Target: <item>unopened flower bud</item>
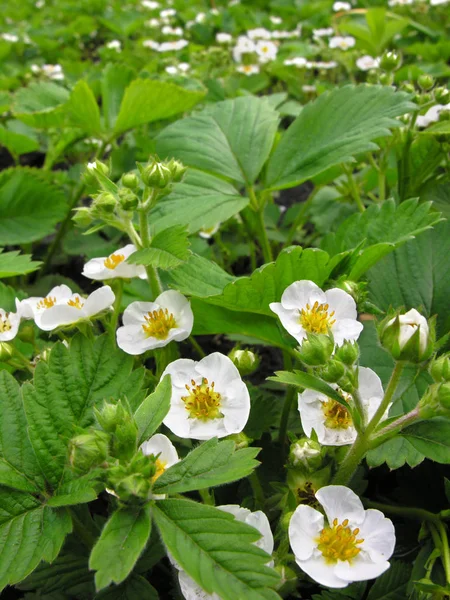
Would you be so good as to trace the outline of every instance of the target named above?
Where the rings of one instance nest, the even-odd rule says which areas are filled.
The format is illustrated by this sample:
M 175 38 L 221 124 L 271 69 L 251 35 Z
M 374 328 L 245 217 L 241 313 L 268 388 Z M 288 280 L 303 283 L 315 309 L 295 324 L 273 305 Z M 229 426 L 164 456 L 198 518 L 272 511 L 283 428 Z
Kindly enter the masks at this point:
M 339 382 L 344 375 L 345 371 L 345 366 L 341 361 L 332 359 L 322 368 L 318 374 L 325 381 L 331 383 L 335 383 Z
M 450 100 L 450 92 L 447 88 L 443 87 L 436 87 L 434 91 L 434 96 L 437 103 L 446 105 Z
M 289 459 L 292 465 L 296 467 L 299 466 L 309 471 L 315 471 L 322 465 L 321 447 L 319 443 L 308 438 L 304 437 L 291 445 Z
M 126 173 L 122 175 L 121 182 L 124 187 L 132 190 L 136 189 L 139 185 L 139 177 L 135 174 L 137 173 L 129 172 L 131 173 Z
M 13 347 L 9 344 L 5 342 L 0 342 L 0 361 L 6 361 L 10 359 L 13 354 Z
M 187 169 L 182 163 L 172 158 L 167 164 L 167 168 L 170 170 L 172 177 L 173 182 L 179 182 L 182 180 Z
M 106 192 L 102 192 L 96 196 L 94 203 L 92 208 L 94 208 L 96 212 L 112 214 L 116 208 L 117 204 L 117 201 L 113 194 Z
M 379 82 L 381 85 L 390 86 L 394 83 L 394 78 L 393 73 L 389 72 L 384 72 L 386 73 L 380 73 L 379 76 Z
M 439 385 L 438 392 L 438 401 L 442 408 L 446 411 L 450 411 L 450 382 L 446 382 Z
M 142 180 L 146 186 L 153 188 L 157 188 L 161 189 L 166 187 L 170 183 L 172 179 L 172 175 L 170 171 L 167 166 L 159 162 L 155 162 L 144 167 L 142 167 L 138 164 L 141 171 L 141 176 Z
M 432 99 L 432 95 L 429 93 L 423 93 L 418 96 L 417 103 L 422 106 L 423 106 L 430 103 Z
M 395 360 L 407 361 L 415 363 L 422 362 L 430 357 L 433 351 L 434 326 L 431 332 L 427 320 L 416 309 L 412 309 L 404 314 L 400 314 L 393 318 L 389 318 L 380 324 L 379 334 L 381 343 L 391 354 Z
M 294 512 L 292 511 L 286 513 L 282 516 L 280 520 L 280 524 L 281 528 L 285 531 L 288 531 L 290 522 Z
M 30 325 L 24 325 L 20 330 L 17 337 L 22 341 L 24 342 L 31 343 L 34 341 L 35 337 L 35 333 L 34 328 Z
M 119 199 L 119 203 L 122 209 L 126 211 L 132 211 L 136 209 L 139 203 L 139 200 L 135 193 L 129 189 L 123 188 L 118 192 Z
M 233 440 L 236 446 L 236 450 L 238 449 L 247 448 L 252 441 L 252 439 L 248 437 L 245 433 L 241 432 L 242 433 L 232 434 L 226 437 L 227 440 Z
M 389 73 L 395 71 L 401 66 L 402 60 L 401 55 L 393 51 L 387 51 L 382 55 L 380 62 L 380 68 L 385 71 Z
M 98 160 L 95 160 L 95 161 L 87 164 L 87 170 L 91 172 L 95 172 L 97 170 L 103 175 L 107 177 L 108 177 L 110 173 L 110 169 L 108 165 Z
M 435 83 L 434 79 L 431 75 L 427 74 L 423 74 L 418 77 L 417 82 L 419 86 L 423 91 L 427 91 L 431 90 Z
M 436 382 L 446 382 L 450 381 L 450 353 L 447 353 L 436 358 L 432 361 L 429 367 L 429 371 L 431 375 Z
M 91 469 L 100 465 L 107 458 L 110 438 L 108 434 L 99 430 L 93 430 L 89 433 L 81 434 L 73 438 L 70 443 L 69 456 L 70 463 L 74 469 L 84 471 Z
M 421 399 L 418 406 L 419 410 L 419 415 L 421 419 L 429 419 L 435 416 L 443 415 L 450 416 L 450 382 L 446 382 L 442 383 L 437 383 L 429 386 L 429 388 Z
M 83 228 L 87 227 L 92 224 L 93 218 L 92 214 L 89 208 L 85 207 L 81 207 L 74 210 L 74 215 L 72 216 L 72 220 L 77 227 Z
M 301 345 L 296 352 L 300 360 L 305 364 L 309 366 L 316 366 L 325 365 L 332 355 L 334 348 L 334 341 L 331 335 L 308 333 L 307 335 L 307 339 L 303 341 Z
M 336 349 L 335 358 L 337 359 L 347 366 L 351 366 L 357 362 L 359 357 L 359 348 L 358 344 L 353 342 L 345 341 L 343 345 Z
M 237 368 L 241 376 L 249 375 L 256 371 L 259 365 L 260 361 L 259 357 L 249 349 L 243 350 L 235 348 L 228 354 L 229 357 Z
M 110 433 L 114 432 L 119 424 L 122 423 L 128 414 L 128 412 L 120 401 L 114 404 L 105 402 L 100 410 L 94 408 L 94 413 L 98 423 L 103 430 Z
M 414 85 L 410 82 L 406 81 L 407 82 L 402 82 L 401 86 L 401 90 L 411 94 L 413 94 L 415 93 L 415 89 Z

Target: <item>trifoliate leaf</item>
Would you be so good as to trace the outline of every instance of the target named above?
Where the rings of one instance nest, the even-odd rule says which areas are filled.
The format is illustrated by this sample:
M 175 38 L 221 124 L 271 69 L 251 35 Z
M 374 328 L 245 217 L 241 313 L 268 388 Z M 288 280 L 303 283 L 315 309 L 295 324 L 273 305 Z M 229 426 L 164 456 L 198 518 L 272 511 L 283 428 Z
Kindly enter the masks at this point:
M 174 226 L 157 234 L 152 238 L 150 247 L 139 250 L 132 254 L 127 260 L 128 263 L 148 266 L 151 265 L 158 268 L 168 270 L 172 269 L 180 265 L 188 259 L 190 255 L 188 235 L 185 226 Z
M 0 248 L 0 278 L 7 278 L 30 273 L 37 270 L 42 263 L 39 261 L 32 261 L 31 255 L 25 254 L 20 254 L 19 251 L 3 252 L 4 248 Z M 2 308 L 7 308 L 3 305 L 2 303 Z M 11 308 L 15 311 L 15 306 Z

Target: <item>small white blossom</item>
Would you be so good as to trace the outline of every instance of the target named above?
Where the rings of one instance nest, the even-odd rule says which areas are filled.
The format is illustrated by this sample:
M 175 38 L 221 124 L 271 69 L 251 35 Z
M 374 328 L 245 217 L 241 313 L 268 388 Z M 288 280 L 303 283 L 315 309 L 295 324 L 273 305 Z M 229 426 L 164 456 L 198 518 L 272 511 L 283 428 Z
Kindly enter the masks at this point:
M 271 32 L 268 30 L 264 28 L 257 28 L 247 31 L 247 37 L 251 39 L 252 40 L 256 40 L 260 39 L 269 40 L 271 39 Z
M 362 324 L 357 321 L 357 312 L 355 302 L 351 296 L 339 288 L 334 288 L 324 292 L 314 283 L 308 280 L 300 280 L 287 287 L 283 293 L 280 303 L 270 303 L 270 309 L 277 314 L 286 330 L 300 343 L 307 337 L 307 333 L 317 333 L 326 334 L 329 330 L 333 334 L 335 342 L 338 346 L 343 344 L 345 340 L 353 341 L 357 340 L 363 328 Z
M 269 18 L 271 22 L 275 25 L 278 25 L 282 23 L 282 18 L 280 17 L 271 15 Z
M 315 443 L 310 440 L 306 440 L 301 443 L 297 443 L 293 445 L 292 451 L 292 455 L 293 461 L 294 466 L 300 464 L 308 468 L 309 460 L 314 459 L 320 455 L 320 450 L 311 444 Z
M 159 43 L 153 40 L 144 40 L 142 44 L 144 47 L 153 49 L 154 50 L 159 50 Z
M 15 338 L 18 332 L 19 327 L 22 316 L 22 310 L 21 303 L 16 297 L 15 301 L 16 309 L 16 313 L 7 311 L 0 307 L 0 342 L 6 342 L 11 340 Z
M 430 5 L 433 6 L 443 5 L 447 4 L 450 0 L 430 0 Z
M 176 15 L 176 10 L 174 9 L 167 9 L 163 10 L 159 13 L 161 18 L 165 19 Z
M 206 14 L 202 12 L 201 12 L 196 15 L 195 20 L 196 23 L 202 23 L 204 22 L 206 18 Z
M 158 2 L 154 0 L 142 0 L 141 5 L 145 8 L 152 10 L 159 8 L 160 5 L 159 2 Z
M 54 65 L 48 64 L 44 64 L 41 68 L 39 65 L 33 64 L 31 67 L 32 72 L 36 74 L 42 73 L 49 78 L 53 80 L 64 80 L 64 74 L 61 65 L 58 64 Z
M 450 110 L 450 104 L 444 105 L 438 104 L 432 107 L 423 115 L 419 115 L 416 120 L 417 127 L 422 128 L 428 127 L 431 124 L 439 121 L 439 116 L 442 111 Z
M 207 356 L 198 362 L 188 359 L 180 359 L 170 363 L 163 373 L 162 377 L 167 374 L 171 374 L 172 391 L 169 411 L 163 422 L 174 434 L 182 438 L 206 440 L 216 437 L 221 438 L 231 434 L 241 432 L 247 423 L 250 409 L 250 400 L 247 388 L 233 362 L 226 355 L 216 352 Z
M 355 581 L 364 581 L 378 577 L 390 567 L 388 560 L 392 555 L 395 545 L 395 531 L 391 520 L 386 518 L 382 512 L 373 509 L 365 510 L 358 496 L 346 486 L 330 486 L 322 487 L 315 495 L 325 512 L 326 520 L 322 513 L 305 504 L 298 505 L 289 523 L 289 541 L 299 567 L 313 579 L 322 585 L 333 588 L 343 588 Z
M 201 238 L 205 239 L 209 239 L 213 237 L 215 233 L 219 230 L 221 223 L 218 223 L 213 226 L 209 228 L 204 229 L 206 228 L 200 229 L 198 233 Z
M 238 72 L 242 73 L 247 76 L 248 76 L 260 73 L 260 69 L 258 65 L 241 65 L 236 68 Z
M 273 60 L 276 58 L 278 50 L 277 46 L 274 42 L 261 40 L 256 43 L 255 50 L 259 58 L 260 62 L 265 63 Z
M 184 32 L 182 28 L 180 27 L 175 27 L 175 28 L 168 25 L 167 25 L 162 28 L 162 33 L 163 35 L 167 35 L 182 36 Z
M 182 294 L 175 290 L 169 290 L 161 293 L 153 302 L 133 302 L 125 310 L 122 318 L 123 326 L 117 329 L 117 344 L 125 352 L 132 355 L 139 355 L 149 350 L 164 347 L 172 341 L 180 342 L 190 336 L 193 326 L 193 314 L 189 302 Z
M 164 472 L 164 471 L 180 461 L 176 448 L 165 434 L 155 434 L 148 440 L 141 444 L 140 449 L 145 456 L 150 456 L 152 455 L 157 458 L 155 464 L 156 468 L 156 472 L 152 479 L 152 482 L 156 481 Z M 164 498 L 164 495 L 155 495 L 154 497 L 158 499 Z
M 159 27 L 161 23 L 160 23 L 159 19 L 155 18 L 153 18 L 145 22 L 145 25 L 149 27 L 154 28 Z
M 308 61 L 303 57 L 292 57 L 294 58 L 284 60 L 284 65 L 289 66 L 296 66 L 297 68 L 301 68 L 306 67 Z
M 331 28 L 324 28 L 314 29 L 313 32 L 313 38 L 317 39 L 323 37 L 327 37 L 331 36 L 335 33 L 334 32 L 333 28 L 329 27 Z
M 120 53 L 121 50 L 121 42 L 118 40 L 112 40 L 105 46 L 109 49 L 113 49 Z
M 313 85 L 303 85 L 302 87 L 302 91 L 305 93 L 315 93 L 316 91 L 316 87 Z
M 379 67 L 380 59 L 378 58 L 373 58 L 372 56 L 368 55 L 364 55 L 356 60 L 356 65 L 360 70 L 365 71 Z
M 165 69 L 166 73 L 171 74 L 169 75 L 174 75 L 178 74 L 178 68 L 175 66 L 167 66 Z
M 222 44 L 226 44 L 231 43 L 232 39 L 232 35 L 228 33 L 224 32 L 218 32 L 216 35 L 216 42 Z
M 298 395 L 298 408 L 304 433 L 309 437 L 314 429 L 320 443 L 327 446 L 340 446 L 350 444 L 355 441 L 357 434 L 351 415 L 345 406 L 321 393 L 311 390 L 306 390 Z M 366 423 L 372 418 L 382 401 L 384 394 L 381 380 L 375 372 L 368 368 L 359 367 L 358 391 L 364 411 Z M 353 401 L 350 395 L 339 389 L 335 384 L 330 384 L 348 404 L 352 405 Z M 387 418 L 389 407 L 383 417 Z
M 345 51 L 354 46 L 356 42 L 355 38 L 351 36 L 335 36 L 329 39 L 329 48 L 338 48 Z
M 389 0 L 388 2 L 388 6 L 392 7 L 399 6 L 404 6 L 413 4 L 414 0 Z
M 180 50 L 184 48 L 188 45 L 189 41 L 183 39 L 172 41 L 160 43 L 157 49 L 158 52 L 166 52 Z
M 81 274 L 91 279 L 101 281 L 116 278 L 123 278 L 127 279 L 135 277 L 146 278 L 145 268 L 141 265 L 130 264 L 126 262 L 127 258 L 137 250 L 133 244 L 129 244 L 124 247 L 117 250 L 107 257 L 93 258 L 86 263 Z
M 29 318 L 33 318 L 37 326 L 44 331 L 51 331 L 61 326 L 70 325 L 74 324 L 82 320 L 87 320 L 99 313 L 109 308 L 113 305 L 115 298 L 114 294 L 109 286 L 104 286 L 91 293 L 86 299 L 76 293 L 74 294 L 67 285 L 61 285 L 53 288 L 46 297 L 34 297 L 26 299 L 21 302 L 24 317 Z
M 6 33 L 2 33 L 1 36 L 5 41 L 12 43 L 16 43 L 19 41 L 19 37 L 17 35 L 13 34 Z
M 333 4 L 333 11 L 337 12 L 342 11 L 348 11 L 352 8 L 351 4 L 347 2 L 338 1 Z
M 241 62 L 242 56 L 243 54 L 255 52 L 255 43 L 249 38 L 245 36 L 239 36 L 236 44 L 232 51 L 233 59 L 237 62 Z

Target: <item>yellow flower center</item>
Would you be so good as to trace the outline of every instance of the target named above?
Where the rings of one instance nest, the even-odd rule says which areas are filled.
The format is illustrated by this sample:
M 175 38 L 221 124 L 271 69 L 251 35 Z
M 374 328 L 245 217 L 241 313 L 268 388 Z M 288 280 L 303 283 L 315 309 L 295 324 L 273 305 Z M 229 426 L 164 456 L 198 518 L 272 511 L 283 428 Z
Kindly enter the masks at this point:
M 249 65 L 244 65 L 243 68 L 243 70 L 245 73 L 250 72 L 253 70 L 253 66 Z
M 300 309 L 300 323 L 306 332 L 320 334 L 326 334 L 328 331 L 336 321 L 333 317 L 336 311 L 329 312 L 329 304 L 319 304 L 317 300 L 312 307 L 308 303 L 305 308 Z
M 339 560 L 344 561 L 350 561 L 358 555 L 361 550 L 357 546 L 365 541 L 362 538 L 358 539 L 359 527 L 353 530 L 348 526 L 349 522 L 347 518 L 339 525 L 338 519 L 334 519 L 332 526 L 325 527 L 321 532 L 319 539 L 317 537 L 318 547 L 327 562 L 331 563 L 335 563 Z
M 9 313 L 5 313 L 4 317 L 0 315 L 0 333 L 4 333 L 10 331 L 12 328 L 9 318 Z
M 76 308 L 80 310 L 84 306 L 84 302 L 82 302 L 80 297 L 78 296 L 76 296 L 76 297 L 68 301 L 67 302 L 68 305 Z
M 186 409 L 189 413 L 189 418 L 196 418 L 205 421 L 222 417 L 220 410 L 221 404 L 221 395 L 214 390 L 214 382 L 209 384 L 207 378 L 202 378 L 202 384 L 196 384 L 194 380 L 191 380 L 191 386 L 186 384 L 186 388 L 190 395 L 181 398 L 185 404 Z
M 55 305 L 56 301 L 56 297 L 49 297 L 51 296 L 44 298 L 40 301 L 38 302 L 37 307 L 39 309 L 46 309 L 50 308 Z
M 160 340 L 167 339 L 170 329 L 176 328 L 177 325 L 173 314 L 169 312 L 167 308 L 165 309 L 160 309 L 149 312 L 144 317 L 146 323 L 142 325 L 142 327 L 147 337 L 154 337 Z
M 325 426 L 332 429 L 347 429 L 353 425 L 352 417 L 346 407 L 341 404 L 334 399 L 328 398 L 328 400 L 322 404 L 322 410 L 325 417 Z
M 121 263 L 125 260 L 125 256 L 121 254 L 112 254 L 104 260 L 104 266 L 109 269 L 113 270 Z
M 166 468 L 167 463 L 158 458 L 155 462 L 156 471 L 152 478 L 152 483 L 154 483 L 164 472 Z

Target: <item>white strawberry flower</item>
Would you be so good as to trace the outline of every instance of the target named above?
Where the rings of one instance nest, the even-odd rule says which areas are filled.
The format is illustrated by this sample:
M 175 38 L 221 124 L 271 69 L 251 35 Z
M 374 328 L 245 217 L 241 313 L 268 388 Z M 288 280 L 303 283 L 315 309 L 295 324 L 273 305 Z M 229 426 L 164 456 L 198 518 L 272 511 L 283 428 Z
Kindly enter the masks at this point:
M 271 38 L 271 32 L 268 30 L 264 28 L 254 28 L 256 29 L 248 30 L 247 33 L 247 37 L 251 39 L 252 40 L 270 40 Z
M 216 437 L 220 438 L 243 431 L 248 419 L 250 410 L 250 399 L 248 390 L 233 362 L 226 355 L 216 352 L 197 362 L 189 359 L 179 359 L 169 364 L 162 375 L 170 374 L 172 386 L 170 409 L 163 422 L 173 433 L 182 438 L 206 440 Z
M 226 44 L 231 43 L 232 39 L 232 35 L 228 33 L 224 32 L 218 32 L 216 35 L 216 42 L 222 44 Z
M 117 329 L 117 344 L 125 352 L 132 355 L 138 355 L 152 349 L 164 347 L 172 341 L 180 342 L 188 337 L 191 333 L 193 325 L 193 314 L 189 302 L 182 294 L 175 290 L 169 290 L 162 293 L 152 302 L 133 302 L 125 310 L 122 318 L 123 326 Z
M 303 57 L 292 57 L 294 58 L 286 59 L 284 60 L 283 64 L 287 66 L 296 66 L 297 68 L 301 68 L 306 67 L 308 61 Z
M 148 440 L 142 443 L 140 447 L 143 454 L 147 456 L 153 455 L 156 459 L 155 464 L 156 468 L 156 472 L 152 479 L 153 482 L 163 474 L 165 470 L 180 461 L 176 448 L 165 434 L 155 434 Z
M 145 268 L 141 265 L 130 264 L 126 262 L 127 258 L 137 250 L 133 244 L 129 244 L 124 247 L 117 250 L 107 257 L 94 258 L 88 261 L 84 266 L 82 273 L 85 277 L 95 280 L 101 281 L 116 278 L 127 278 L 139 277 L 143 279 L 147 278 Z
M 22 301 L 21 304 L 24 318 L 33 318 L 37 326 L 44 331 L 51 331 L 61 326 L 65 326 L 74 324 L 82 320 L 88 320 L 99 313 L 112 307 L 115 299 L 115 295 L 109 286 L 104 286 L 96 290 L 85 299 L 77 293 L 73 294 L 69 287 L 64 285 L 54 287 L 46 297 L 33 297 Z
M 404 314 L 398 316 L 400 328 L 399 331 L 399 343 L 400 349 L 403 349 L 404 347 L 417 330 L 419 328 L 419 346 L 422 353 L 426 350 L 428 344 L 429 334 L 429 326 L 426 318 L 415 309 L 412 309 Z M 395 323 L 396 318 L 392 318 L 386 325 L 387 327 Z
M 355 441 L 357 434 L 352 418 L 346 407 L 335 400 L 313 390 L 306 390 L 298 395 L 298 408 L 304 433 L 310 438 L 313 430 L 314 430 L 320 443 L 327 446 L 340 446 L 350 444 Z M 360 367 L 358 374 L 358 391 L 364 411 L 366 423 L 372 418 L 382 401 L 384 393 L 381 381 L 377 374 L 369 368 Z M 336 385 L 331 386 L 352 406 L 353 401 L 350 395 L 342 390 Z M 383 418 L 387 417 L 389 410 L 389 406 Z
M 338 1 L 333 4 L 333 11 L 337 12 L 342 11 L 347 11 L 351 10 L 352 6 L 349 2 L 346 2 Z
M 335 36 L 329 39 L 329 48 L 338 48 L 345 51 L 354 46 L 356 42 L 355 38 L 351 36 Z
M 363 328 L 362 324 L 357 321 L 357 311 L 355 302 L 351 296 L 339 288 L 334 288 L 323 292 L 314 282 L 307 280 L 301 280 L 293 283 L 284 290 L 280 303 L 275 302 L 270 304 L 270 309 L 277 314 L 284 328 L 300 343 L 306 338 L 308 333 L 326 334 L 329 330 L 333 334 L 336 345 L 341 346 L 345 340 L 352 341 L 357 340 Z
M 238 72 L 242 73 L 247 76 L 248 76 L 260 73 L 260 69 L 258 65 L 241 65 L 236 68 Z
M 356 581 L 364 581 L 378 577 L 389 568 L 389 559 L 393 553 L 395 545 L 395 531 L 391 520 L 385 517 L 383 513 L 373 509 L 365 510 L 358 496 L 347 487 L 330 485 L 322 488 L 315 494 L 326 515 L 305 504 L 298 505 L 289 523 L 289 540 L 297 563 L 302 570 L 318 583 L 331 588 L 343 588 Z
M 373 58 L 372 56 L 368 55 L 364 55 L 356 60 L 356 65 L 360 70 L 365 71 L 379 67 L 380 59 L 378 58 Z
M 183 39 L 179 39 L 179 40 L 170 41 L 168 42 L 164 42 L 158 45 L 158 47 L 156 48 L 158 52 L 166 52 L 180 50 L 186 47 L 189 43 L 188 41 Z
M 261 533 L 261 538 L 253 544 L 258 547 L 264 550 L 267 554 L 271 555 L 273 551 L 274 541 L 267 516 L 261 511 L 252 512 L 249 510 L 238 505 L 223 505 L 216 508 L 233 515 L 235 519 L 253 527 Z M 220 598 L 216 593 L 210 594 L 206 592 L 184 571 L 179 569 L 179 565 L 173 563 L 179 570 L 179 582 L 182 594 L 186 600 L 220 600 Z M 269 565 L 273 564 L 270 561 Z
M 21 303 L 16 297 L 15 301 L 16 309 L 16 313 L 7 311 L 0 307 L 0 342 L 5 342 L 10 341 L 16 337 L 20 324 L 22 316 L 22 308 Z
M 152 10 L 156 9 L 160 6 L 159 2 L 158 2 L 154 0 L 142 0 L 141 5 L 145 8 Z
M 260 62 L 265 63 L 273 60 L 276 58 L 278 50 L 277 46 L 274 42 L 262 40 L 258 40 L 260 41 L 256 42 L 255 51 L 259 58 Z

